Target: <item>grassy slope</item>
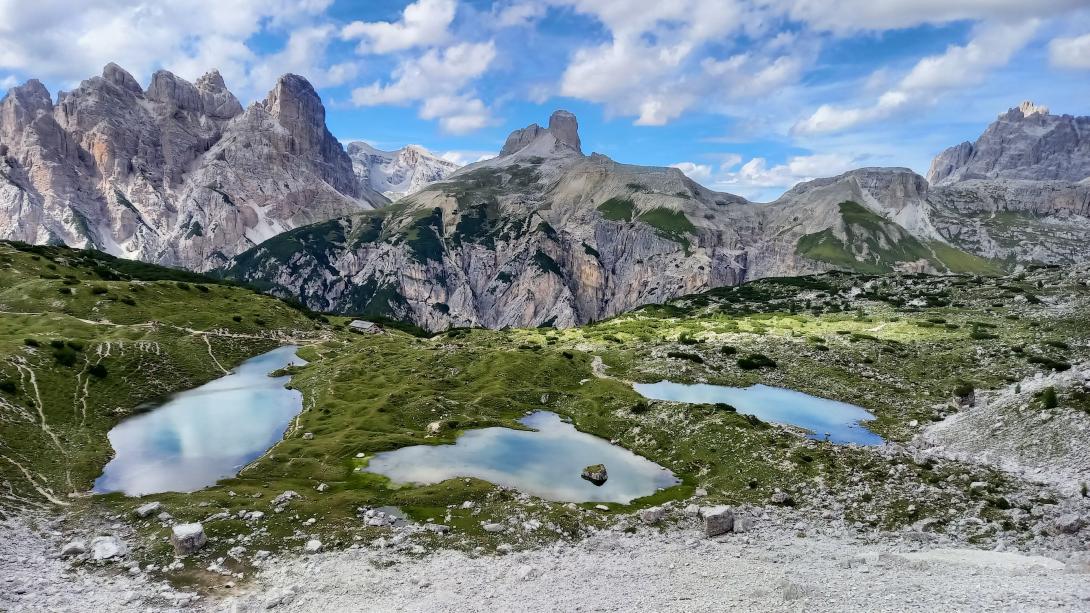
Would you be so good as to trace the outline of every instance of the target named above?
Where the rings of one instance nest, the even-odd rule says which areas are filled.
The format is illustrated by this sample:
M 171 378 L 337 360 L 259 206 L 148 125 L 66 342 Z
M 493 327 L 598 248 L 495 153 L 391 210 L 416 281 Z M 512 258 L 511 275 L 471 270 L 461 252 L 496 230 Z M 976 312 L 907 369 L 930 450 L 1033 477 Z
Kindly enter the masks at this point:
M 892 272 L 898 264 L 925 260 L 938 270 L 959 273 L 997 274 L 1002 272 L 998 264 L 936 241 L 924 243 L 909 234 L 902 228 L 855 202 L 847 201 L 839 204 L 846 240 L 839 239 L 830 229 L 800 237 L 795 252 L 805 257 L 857 272 L 876 274 Z
M 121 261 L 102 261 L 99 256 L 68 249 L 41 248 L 23 252 L 4 242 L 0 247 L 0 380 L 9 383 L 7 391 L 0 391 L 0 477 L 12 484 L 0 499 L 0 513 L 22 501 L 36 504 L 46 496 L 65 503 L 68 494 L 87 490 L 110 454 L 105 431 L 143 404 L 212 379 L 241 360 L 281 344 L 271 336 L 282 333 L 313 330 L 314 324 L 299 312 L 278 301 L 235 286 L 192 282 L 205 279 L 187 273 Z M 179 276 L 189 281 L 147 281 L 153 278 Z M 63 349 L 55 349 L 50 342 L 67 343 Z

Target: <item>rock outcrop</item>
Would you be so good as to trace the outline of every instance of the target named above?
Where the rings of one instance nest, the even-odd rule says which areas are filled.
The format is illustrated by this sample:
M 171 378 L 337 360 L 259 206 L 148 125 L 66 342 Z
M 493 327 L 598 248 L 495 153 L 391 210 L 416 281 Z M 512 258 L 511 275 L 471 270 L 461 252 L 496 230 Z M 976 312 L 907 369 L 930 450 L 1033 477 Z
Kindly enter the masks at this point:
M 1055 180 L 1077 182 L 1090 177 L 1090 117 L 1076 117 L 1069 115 L 1052 115 L 1047 108 L 1024 102 L 1018 107 L 1010 109 L 989 126 L 975 143 L 964 142 L 941 153 L 932 163 L 927 179 L 933 184 L 944 185 L 966 180 L 981 179 Z
M 108 64 L 101 75 L 84 81 L 73 91 L 59 93 L 55 106 L 43 84 L 33 80 L 11 90 L 0 104 L 0 238 L 95 248 L 120 256 L 207 271 L 271 236 L 295 227 L 387 204 L 387 198 L 360 186 L 353 173 L 351 160 L 325 126 L 324 108 L 316 92 L 304 78 L 285 74 L 265 99 L 244 109 L 215 70 L 193 84 L 166 71 L 156 71 L 145 91 L 130 74 L 115 64 Z
M 347 151 L 352 163 L 354 172 L 361 186 L 380 193 L 394 201 L 415 192 L 430 184 L 445 178 L 457 170 L 459 165 L 436 156 L 419 145 L 410 145 L 395 151 L 383 151 L 375 148 L 364 142 L 356 141 L 348 144 Z

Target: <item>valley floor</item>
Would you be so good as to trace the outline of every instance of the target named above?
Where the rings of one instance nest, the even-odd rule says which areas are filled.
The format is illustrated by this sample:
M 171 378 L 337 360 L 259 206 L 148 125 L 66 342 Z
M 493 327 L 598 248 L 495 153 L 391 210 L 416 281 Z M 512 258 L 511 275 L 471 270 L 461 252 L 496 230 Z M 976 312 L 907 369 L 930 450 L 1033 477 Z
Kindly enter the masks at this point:
M 56 549 L 47 538 L 34 537 L 22 527 L 5 526 L 14 547 L 0 554 L 0 609 L 16 611 L 121 611 L 144 610 L 253 611 L 628 611 L 938 611 L 1029 611 L 1086 610 L 1090 605 L 1089 558 L 1076 554 L 1063 560 L 1014 552 L 967 549 L 939 541 L 922 543 L 911 534 L 862 534 L 835 522 L 818 521 L 789 509 L 760 519 L 754 532 L 704 539 L 695 520 L 678 513 L 670 517 L 677 523 L 661 529 L 646 527 L 632 534 L 606 529 L 583 541 L 504 555 L 476 555 L 447 550 L 418 555 L 368 547 L 271 560 L 240 594 L 222 586 L 215 595 L 200 597 L 156 583 L 145 583 L 122 572 L 108 578 L 99 573 L 75 569 L 49 555 Z

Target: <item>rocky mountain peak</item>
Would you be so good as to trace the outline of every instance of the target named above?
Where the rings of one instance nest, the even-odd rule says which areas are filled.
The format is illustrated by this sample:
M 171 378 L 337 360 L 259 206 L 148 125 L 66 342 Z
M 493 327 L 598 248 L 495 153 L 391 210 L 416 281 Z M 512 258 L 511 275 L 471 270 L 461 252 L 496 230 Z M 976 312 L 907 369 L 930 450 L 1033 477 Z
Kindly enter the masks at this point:
M 565 110 L 557 110 L 550 116 L 548 131 L 552 133 L 560 143 L 566 144 L 582 154 L 581 143 L 578 131 L 578 122 L 575 115 Z
M 0 140 L 10 140 L 41 113 L 50 113 L 53 107 L 52 100 L 48 91 L 42 83 L 36 79 L 31 79 L 22 85 L 11 88 L 0 102 Z
M 270 91 L 263 104 L 265 110 L 298 139 L 301 145 L 310 148 L 319 147 L 324 136 L 325 109 L 318 95 L 311 84 L 303 77 L 293 74 L 285 74 L 278 81 L 275 87 Z
M 973 143 L 965 142 L 944 151 L 934 159 L 928 174 L 928 180 L 933 184 L 947 184 L 969 180 L 1014 179 L 1019 180 L 1055 180 L 1077 182 L 1090 176 L 1090 116 L 1051 115 L 1048 108 L 1026 101 L 1002 114 Z
M 187 81 L 166 70 L 159 70 L 154 73 L 150 85 L 145 93 L 146 99 L 167 105 L 179 110 L 185 110 L 198 112 L 202 110 L 201 98 L 196 87 Z
M 561 153 L 572 151 L 582 155 L 580 138 L 578 132 L 578 123 L 574 114 L 564 110 L 558 110 L 551 115 L 548 128 L 543 128 L 534 122 L 525 128 L 511 132 L 500 152 L 500 157 L 514 154 L 525 149 L 534 143 L 547 136 L 551 141 L 542 147 L 548 149 L 562 149 Z M 547 151 L 535 151 L 536 155 Z
M 195 85 L 200 95 L 204 112 L 211 117 L 226 119 L 231 118 L 242 113 L 243 109 L 237 98 L 228 90 L 222 77 L 218 70 L 213 69 L 199 78 Z
M 1035 114 L 1046 115 L 1050 114 L 1049 112 L 1049 108 L 1044 106 L 1039 106 L 1031 101 L 1023 101 L 1018 108 L 1025 118 Z
M 143 90 L 135 78 L 127 71 L 115 63 L 110 62 L 103 69 L 102 76 L 106 81 L 114 85 L 137 95 L 143 94 Z

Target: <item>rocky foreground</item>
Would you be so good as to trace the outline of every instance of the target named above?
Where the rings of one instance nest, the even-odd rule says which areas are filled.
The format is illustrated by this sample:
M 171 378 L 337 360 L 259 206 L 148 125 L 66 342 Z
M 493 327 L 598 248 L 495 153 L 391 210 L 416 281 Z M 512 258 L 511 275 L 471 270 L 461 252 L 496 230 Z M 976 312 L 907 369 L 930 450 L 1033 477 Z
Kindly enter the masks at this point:
M 16 611 L 264 611 L 481 611 L 492 610 L 699 611 L 742 610 L 873 611 L 944 610 L 1086 610 L 1090 605 L 1090 556 L 1085 552 L 1044 555 L 1010 549 L 982 550 L 969 548 L 955 538 L 917 532 L 873 533 L 792 509 L 743 509 L 734 519 L 735 530 L 707 537 L 711 518 L 700 519 L 693 506 L 678 506 L 661 513 L 644 513 L 576 543 L 562 543 L 534 550 L 489 554 L 397 546 L 409 539 L 396 537 L 378 547 L 356 545 L 346 550 L 267 559 L 259 573 L 244 583 L 229 575 L 204 594 L 147 580 L 138 565 L 90 561 L 75 567 L 60 557 L 54 535 L 33 533 L 21 522 L 4 525 L 8 546 L 0 556 L 0 609 Z

